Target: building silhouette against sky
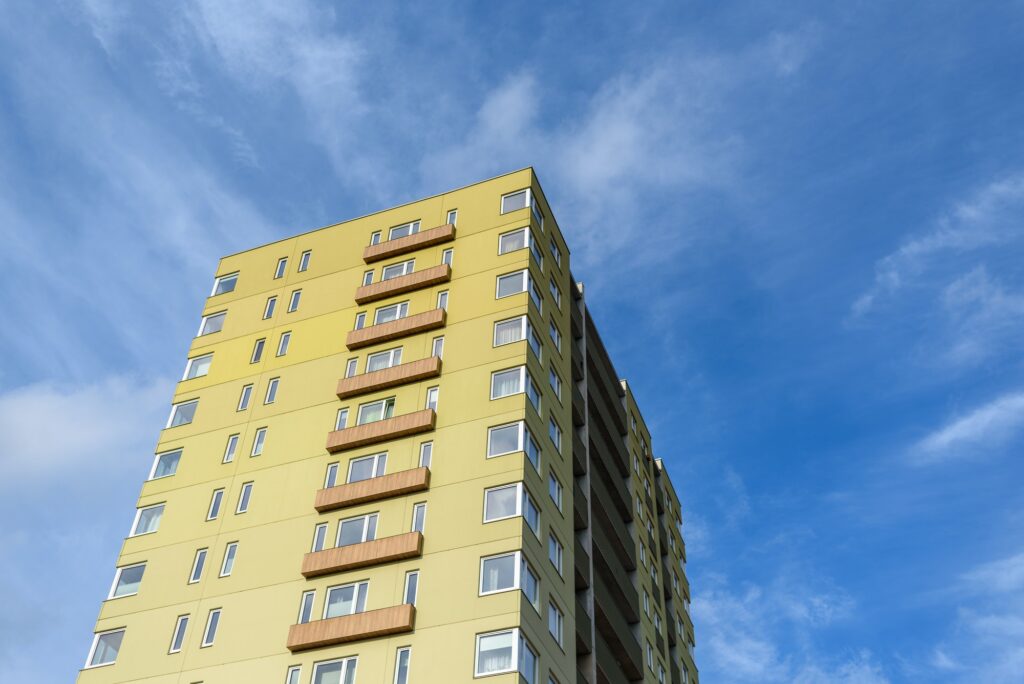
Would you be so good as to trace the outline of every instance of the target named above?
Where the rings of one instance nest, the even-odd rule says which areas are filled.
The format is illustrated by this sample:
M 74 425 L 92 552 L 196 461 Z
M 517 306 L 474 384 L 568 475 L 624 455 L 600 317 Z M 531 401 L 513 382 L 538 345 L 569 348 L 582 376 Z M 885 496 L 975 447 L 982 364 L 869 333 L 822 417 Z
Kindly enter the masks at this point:
M 616 373 L 570 270 L 570 253 L 532 169 L 524 170 L 226 257 L 221 261 L 122 551 L 78 682 L 333 684 L 337 683 L 436 684 L 484 679 L 497 683 L 697 682 L 679 500 L 628 385 Z

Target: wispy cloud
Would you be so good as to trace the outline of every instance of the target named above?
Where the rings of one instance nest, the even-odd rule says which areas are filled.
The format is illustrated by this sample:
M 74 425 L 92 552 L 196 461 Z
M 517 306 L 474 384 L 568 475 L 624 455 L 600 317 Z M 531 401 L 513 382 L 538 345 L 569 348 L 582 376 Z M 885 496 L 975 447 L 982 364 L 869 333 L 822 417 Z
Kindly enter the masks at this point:
M 926 465 L 953 460 L 977 457 L 1000 446 L 1019 433 L 1024 426 L 1024 391 L 1002 396 L 974 409 L 967 414 L 952 420 L 931 433 L 917 443 L 911 453 L 912 460 L 921 465 Z

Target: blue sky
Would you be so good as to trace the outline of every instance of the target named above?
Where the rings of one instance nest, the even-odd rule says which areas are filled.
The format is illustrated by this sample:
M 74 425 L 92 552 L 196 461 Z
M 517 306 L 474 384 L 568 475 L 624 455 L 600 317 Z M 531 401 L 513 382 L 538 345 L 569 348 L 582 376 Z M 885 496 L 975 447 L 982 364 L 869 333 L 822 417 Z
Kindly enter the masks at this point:
M 501 5 L 266 2 L 125 3 L 108 0 L 15 2 L 0 7 L 0 272 L 6 320 L 0 331 L 0 541 L 6 570 L 0 577 L 0 680 L 66 683 L 81 663 L 218 256 L 528 165 L 535 165 L 573 251 L 573 263 L 620 373 L 629 378 L 684 501 L 699 667 L 707 683 L 1019 682 L 1024 670 L 1024 224 L 1023 5 L 1019 2 L 575 2 Z

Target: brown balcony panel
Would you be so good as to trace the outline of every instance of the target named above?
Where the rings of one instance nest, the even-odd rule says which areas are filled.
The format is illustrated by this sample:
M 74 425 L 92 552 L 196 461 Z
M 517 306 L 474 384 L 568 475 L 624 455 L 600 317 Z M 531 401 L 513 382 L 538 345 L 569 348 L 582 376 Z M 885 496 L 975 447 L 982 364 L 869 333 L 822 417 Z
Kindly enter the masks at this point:
M 370 263 L 411 252 L 419 249 L 438 244 L 455 240 L 455 226 L 450 223 L 400 238 L 368 246 L 364 250 L 363 258 L 365 263 Z
M 431 408 L 335 431 L 329 433 L 326 448 L 329 452 L 333 453 L 432 430 L 434 429 L 436 414 Z
M 410 603 L 396 606 L 301 624 L 292 625 L 288 631 L 287 648 L 293 652 L 407 632 L 414 630 L 415 609 Z
M 421 556 L 423 535 L 419 532 L 409 532 L 376 540 L 308 553 L 304 556 L 301 571 L 304 577 L 309 578 L 372 565 L 376 565 Z
M 451 268 L 447 263 L 436 266 L 402 276 L 359 287 L 356 291 L 355 300 L 359 305 L 383 299 L 387 297 L 450 281 L 451 277 Z
M 396 320 L 367 327 L 349 332 L 345 343 L 350 351 L 356 349 L 443 327 L 446 320 L 446 313 L 444 309 L 435 309 Z
M 372 501 L 424 490 L 429 487 L 430 471 L 426 466 L 360 481 L 335 486 L 317 491 L 314 507 L 319 513 Z
M 341 379 L 338 383 L 336 395 L 341 399 L 434 377 L 440 375 L 442 364 L 440 357 L 429 357 L 429 358 L 398 365 L 372 372 Z

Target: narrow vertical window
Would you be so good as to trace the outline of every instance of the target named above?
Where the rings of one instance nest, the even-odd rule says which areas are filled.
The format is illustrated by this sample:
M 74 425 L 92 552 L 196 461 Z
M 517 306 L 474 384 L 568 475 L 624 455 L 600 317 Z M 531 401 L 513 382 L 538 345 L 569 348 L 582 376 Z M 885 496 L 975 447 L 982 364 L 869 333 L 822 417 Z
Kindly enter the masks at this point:
M 202 548 L 197 550 L 191 572 L 190 573 L 188 583 L 191 584 L 199 582 L 201 578 L 205 566 L 206 558 L 208 554 L 208 549 Z
M 336 430 L 346 429 L 347 424 L 348 408 L 343 408 L 338 410 L 336 418 L 335 429 Z
M 561 265 L 562 254 L 560 249 L 556 244 L 554 239 L 552 239 L 549 244 L 551 253 L 557 265 Z
M 248 408 L 251 397 L 253 386 L 252 384 L 247 384 L 242 388 L 237 408 L 236 411 L 243 411 Z
M 370 270 L 363 273 L 362 285 L 365 286 L 371 285 L 373 281 L 374 271 Z
M 562 383 L 553 366 L 549 367 L 549 384 L 558 399 L 561 400 L 562 392 Z
M 336 462 L 328 464 L 325 476 L 324 488 L 330 488 L 335 486 L 337 482 L 338 466 L 340 465 Z
M 221 609 L 213 609 L 209 612 L 201 647 L 207 647 L 213 645 L 219 624 L 221 612 Z
M 354 326 L 354 329 L 357 330 L 361 329 L 365 326 L 366 316 L 366 312 L 361 312 L 356 315 Z
M 287 354 L 288 349 L 290 341 L 291 331 L 287 332 L 283 332 L 280 337 L 276 355 L 279 357 Z
M 370 245 L 376 245 L 380 243 L 381 239 L 381 231 L 376 231 L 371 234 Z
M 242 484 L 236 509 L 236 514 L 242 514 L 247 512 L 251 499 L 253 487 L 253 481 Z
M 446 222 L 454 226 L 457 222 L 457 213 L 458 215 L 457 209 L 452 209 L 447 212 Z
M 451 266 L 453 262 L 453 255 L 454 251 L 452 247 L 442 252 L 442 264 L 447 264 L 445 265 Z
M 296 290 L 291 293 L 288 309 L 288 312 L 293 312 L 297 310 L 299 306 L 300 301 L 302 292 L 301 290 Z
M 560 453 L 561 447 L 562 433 L 561 429 L 553 419 L 549 419 L 549 436 L 551 441 Z
M 285 684 L 300 684 L 301 670 L 301 666 L 290 666 L 287 671 Z
M 415 605 L 418 591 L 418 585 L 419 571 L 411 571 L 406 573 L 405 581 L 404 602 L 405 604 Z
M 260 456 L 263 452 L 267 431 L 267 427 L 261 427 L 256 430 L 254 437 L 253 445 L 251 453 L 252 457 Z
M 562 574 L 563 570 L 562 561 L 563 563 L 563 547 L 560 541 L 559 541 L 549 529 L 549 541 L 548 545 L 549 559 L 560 575 Z
M 561 335 L 556 326 L 553 320 L 549 324 L 549 335 L 558 350 L 561 351 Z
M 314 535 L 311 551 L 314 552 L 320 551 L 324 549 L 328 527 L 328 523 L 320 523 L 315 526 Z
M 564 615 L 557 605 L 553 602 L 549 602 L 548 619 L 548 628 L 551 635 L 560 646 L 563 644 L 563 633 Z
M 444 342 L 444 337 L 440 336 L 433 339 L 432 344 L 432 356 L 440 358 L 443 356 Z
M 425 524 L 425 518 L 427 510 L 427 503 L 418 503 L 413 506 L 412 516 L 411 531 L 423 533 Z
M 172 633 L 172 637 L 168 653 L 173 654 L 181 651 L 187 630 L 189 619 L 189 615 L 180 615 L 176 620 Z
M 265 338 L 260 338 L 255 341 L 250 361 L 251 365 L 257 363 L 261 360 L 266 340 Z
M 273 316 L 276 306 L 277 296 L 272 296 L 267 299 L 263 316 L 263 320 L 269 319 Z
M 228 438 L 223 457 L 222 462 L 226 464 L 232 462 L 236 453 L 238 443 L 240 435 L 238 434 L 231 434 Z
M 223 559 L 219 575 L 221 577 L 226 577 L 231 575 L 235 561 L 238 546 L 238 542 L 231 542 L 226 545 Z
M 278 260 L 274 275 L 274 279 L 282 278 L 285 274 L 288 260 L 287 257 L 283 257 Z
M 432 457 L 433 441 L 428 442 L 425 442 L 420 445 L 419 466 L 422 467 L 431 467 Z
M 208 512 L 207 520 L 215 520 L 219 515 L 224 493 L 224 489 L 217 489 L 212 493 L 211 500 Z
M 409 670 L 411 654 L 411 647 L 398 648 L 396 654 L 395 675 L 394 684 L 408 684 L 409 678 Z
M 447 310 L 448 304 L 448 291 L 443 291 L 438 293 L 437 298 L 437 308 Z
M 556 307 L 561 308 L 561 292 L 554 280 L 549 280 L 549 290 L 552 297 L 555 303 Z
M 346 366 L 345 375 L 346 378 L 352 377 L 356 375 L 357 370 L 358 358 L 348 359 Z
M 306 250 L 301 254 L 298 266 L 298 272 L 303 272 L 308 270 L 311 257 L 311 250 Z
M 315 591 L 307 591 L 302 594 L 300 601 L 300 608 L 298 618 L 298 623 L 303 624 L 307 623 L 311 620 L 314 600 L 315 596 Z
M 271 404 L 275 402 L 279 383 L 279 378 L 272 378 L 268 383 L 264 404 Z
M 438 387 L 432 387 L 427 389 L 425 408 L 436 411 L 438 403 L 439 389 Z

